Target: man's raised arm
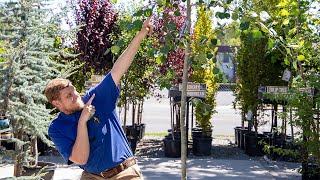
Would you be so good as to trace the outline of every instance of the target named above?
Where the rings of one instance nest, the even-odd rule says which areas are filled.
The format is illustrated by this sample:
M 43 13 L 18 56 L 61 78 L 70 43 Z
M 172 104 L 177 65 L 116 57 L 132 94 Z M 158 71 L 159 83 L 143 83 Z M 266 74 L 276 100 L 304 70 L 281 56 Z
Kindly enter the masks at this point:
M 151 34 L 153 27 L 151 23 L 150 25 L 150 16 L 144 23 L 141 30 L 134 38 L 124 52 L 122 53 L 113 66 L 113 68 L 111 70 L 111 74 L 114 81 L 116 85 L 118 85 L 120 81 L 121 78 L 124 74 L 131 64 L 133 60 L 142 41 L 148 33 Z

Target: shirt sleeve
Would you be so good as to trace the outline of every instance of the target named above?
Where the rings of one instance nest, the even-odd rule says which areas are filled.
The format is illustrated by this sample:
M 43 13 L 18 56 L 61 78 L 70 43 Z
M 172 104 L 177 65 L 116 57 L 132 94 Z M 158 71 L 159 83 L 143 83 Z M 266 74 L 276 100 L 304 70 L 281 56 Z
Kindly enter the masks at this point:
M 93 94 L 95 94 L 95 97 L 92 104 L 101 106 L 106 110 L 110 110 L 110 112 L 114 110 L 116 106 L 116 102 L 120 92 L 119 88 L 117 87 L 112 77 L 111 73 L 108 73 L 102 81 L 96 86 L 90 90 L 89 91 L 84 97 L 84 102 L 86 103 Z
M 56 148 L 63 157 L 65 161 L 65 163 L 69 165 L 72 164 L 74 163 L 68 159 L 70 158 L 72 152 L 72 148 L 74 144 L 74 142 L 69 138 L 65 136 L 61 133 L 55 128 L 54 127 L 50 127 L 48 131 L 48 134 L 51 139 L 55 145 L 56 147 Z

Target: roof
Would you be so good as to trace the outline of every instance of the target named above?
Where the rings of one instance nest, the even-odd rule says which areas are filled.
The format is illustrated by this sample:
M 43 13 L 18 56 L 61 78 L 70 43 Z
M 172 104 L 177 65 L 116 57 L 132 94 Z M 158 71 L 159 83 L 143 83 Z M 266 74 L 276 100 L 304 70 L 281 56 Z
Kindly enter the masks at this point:
M 217 52 L 235 52 L 236 49 L 239 49 L 239 46 L 217 46 L 218 48 Z

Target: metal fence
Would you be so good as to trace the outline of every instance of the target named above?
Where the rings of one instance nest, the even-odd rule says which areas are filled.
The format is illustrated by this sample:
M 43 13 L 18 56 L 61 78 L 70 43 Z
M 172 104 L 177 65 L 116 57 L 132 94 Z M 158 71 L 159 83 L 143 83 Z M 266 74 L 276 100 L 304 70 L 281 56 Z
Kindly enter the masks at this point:
M 236 87 L 234 83 L 229 83 L 227 84 L 220 84 L 217 90 L 216 101 L 216 113 L 212 117 L 211 122 L 213 126 L 213 135 L 234 136 L 234 127 L 241 125 L 241 119 L 240 110 L 233 109 L 233 102 L 235 98 L 235 95 L 232 90 Z M 164 96 L 164 98 L 159 98 L 151 97 L 145 100 L 143 112 L 142 117 L 142 123 L 146 123 L 146 133 L 165 133 L 171 128 L 170 111 L 170 101 L 168 95 L 168 90 L 159 90 L 156 92 Z M 131 125 L 132 112 L 129 106 L 127 120 L 127 125 Z M 120 111 L 120 120 L 124 121 L 123 120 L 123 111 Z M 189 115 L 189 125 L 191 122 L 191 112 Z

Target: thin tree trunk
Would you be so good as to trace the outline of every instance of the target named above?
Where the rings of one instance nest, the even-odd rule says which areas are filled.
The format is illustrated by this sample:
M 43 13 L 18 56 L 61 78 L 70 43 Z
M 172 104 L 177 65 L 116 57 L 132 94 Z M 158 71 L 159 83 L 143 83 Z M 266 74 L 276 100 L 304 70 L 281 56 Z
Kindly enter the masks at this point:
M 181 132 L 181 178 L 182 180 L 186 180 L 187 178 L 187 166 L 186 162 L 187 158 L 187 141 L 188 137 L 185 136 L 186 132 L 186 124 L 185 120 L 186 116 L 186 102 L 187 88 L 188 66 L 188 62 L 190 58 L 191 49 L 190 48 L 190 42 L 187 42 L 185 51 L 185 55 L 183 73 L 182 85 L 181 106 L 180 126 Z M 187 0 L 187 17 L 186 24 L 187 22 L 186 36 L 190 36 L 191 13 L 191 9 L 190 0 Z
M 125 135 L 126 133 L 126 127 L 127 113 L 127 102 L 125 99 L 124 106 L 124 117 L 123 128 Z
M 16 143 L 15 144 L 15 148 L 14 165 L 14 176 L 17 177 L 18 177 L 22 175 L 22 158 L 23 146 L 21 146 Z M 22 137 L 22 133 L 18 131 L 19 132 L 17 132 L 15 137 L 19 139 L 23 138 Z
M 135 117 L 136 105 L 134 100 L 132 103 L 132 126 L 135 127 Z
M 38 150 L 37 141 L 37 137 L 35 137 L 31 139 L 31 154 L 35 160 L 36 161 L 32 161 L 31 160 L 30 165 L 37 165 L 38 163 L 38 155 L 39 157 Z

